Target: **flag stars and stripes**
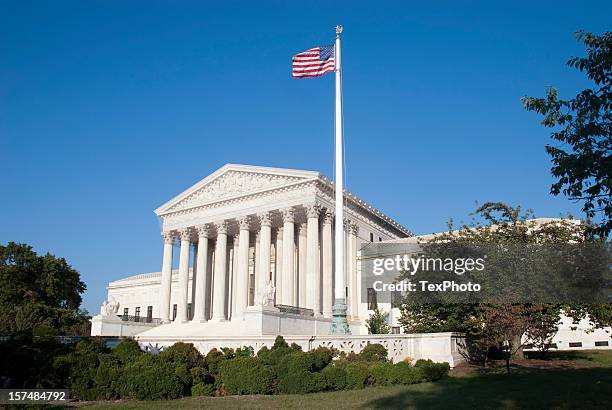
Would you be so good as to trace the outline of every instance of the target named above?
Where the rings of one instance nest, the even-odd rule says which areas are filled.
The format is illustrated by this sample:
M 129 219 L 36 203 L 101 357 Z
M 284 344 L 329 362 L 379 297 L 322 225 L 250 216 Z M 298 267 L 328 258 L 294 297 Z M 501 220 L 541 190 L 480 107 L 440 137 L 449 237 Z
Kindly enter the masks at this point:
M 300 53 L 293 56 L 292 61 L 292 76 L 295 78 L 302 78 L 317 77 L 329 72 L 333 72 L 335 67 L 334 52 L 334 45 L 327 45 L 313 48 Z

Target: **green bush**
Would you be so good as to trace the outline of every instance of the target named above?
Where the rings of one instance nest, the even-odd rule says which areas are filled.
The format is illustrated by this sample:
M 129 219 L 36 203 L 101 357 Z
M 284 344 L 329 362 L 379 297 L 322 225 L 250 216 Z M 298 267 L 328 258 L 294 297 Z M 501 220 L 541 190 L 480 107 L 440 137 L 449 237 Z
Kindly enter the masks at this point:
M 70 392 L 72 397 L 82 400 L 94 400 L 98 398 L 98 393 L 95 387 L 95 379 L 100 362 L 99 358 L 101 355 L 109 353 L 109 349 L 105 347 L 101 339 L 95 338 L 88 338 L 80 341 L 76 344 L 73 351 L 67 355 L 58 357 L 54 363 L 54 367 L 58 373 L 68 374 L 68 380 Z
M 396 382 L 394 367 L 392 363 L 388 362 L 375 362 L 368 365 L 369 379 L 370 377 L 369 383 L 373 385 L 382 386 L 393 384 Z
M 419 368 L 414 367 L 407 363 L 403 362 L 400 362 L 393 365 L 392 378 L 392 382 L 395 383 L 407 385 L 419 383 L 425 381 L 425 376 L 423 370 Z
M 125 364 L 138 359 L 142 354 L 146 354 L 141 349 L 137 342 L 133 339 L 128 338 L 121 341 L 116 347 L 111 350 L 112 355 L 118 358 L 120 362 Z
M 436 363 L 429 359 L 428 360 L 420 359 L 415 363 L 415 367 L 423 371 L 424 377 L 427 381 L 435 381 L 440 379 L 448 375 L 450 368 L 449 364 L 445 362 L 443 363 Z
M 198 384 L 194 384 L 191 389 L 191 395 L 194 396 L 213 396 L 216 390 L 214 384 L 199 383 Z
M 93 380 L 94 382 L 94 394 L 97 399 L 103 399 L 105 400 L 116 399 L 127 396 L 127 393 L 123 377 L 123 367 L 119 358 L 112 354 L 108 353 L 98 354 L 99 364 Z
M 184 366 L 178 365 L 166 360 L 160 355 L 153 355 L 147 354 L 141 356 L 136 360 L 126 365 L 124 371 L 124 377 L 126 384 L 126 390 L 129 396 L 143 400 L 170 399 L 178 398 L 190 393 L 191 389 L 186 376 L 187 370 Z
M 282 358 L 281 362 L 276 367 L 276 376 L 278 380 L 278 390 L 280 393 L 293 394 L 300 394 L 320 391 L 324 390 L 326 386 L 325 379 L 321 373 L 317 372 L 315 366 L 320 357 L 306 353 L 295 351 Z
M 328 348 L 323 347 L 319 347 L 314 350 L 307 353 L 311 359 L 311 371 L 320 371 L 324 369 L 332 360 L 335 354 L 335 352 Z
M 346 389 L 347 385 L 347 374 L 345 366 L 332 363 L 323 369 L 322 374 L 324 378 L 325 382 L 326 389 L 335 391 L 340 390 Z
M 220 351 L 214 348 L 207 353 L 204 360 L 204 363 L 210 374 L 214 375 L 218 374 L 218 366 L 225 358 L 224 354 Z
M 203 357 L 200 353 L 194 346 L 192 343 L 188 343 L 178 342 L 163 350 L 159 355 L 163 359 L 170 362 L 183 365 L 188 369 L 198 366 L 203 365 L 205 361 Z
M 269 394 L 273 392 L 274 376 L 270 369 L 263 365 L 257 358 L 245 357 L 238 357 L 233 359 L 223 361 L 219 366 L 219 375 L 226 393 L 231 394 Z
M 349 362 L 345 364 L 345 368 L 347 375 L 347 389 L 360 389 L 365 387 L 369 382 L 369 376 L 368 365 L 364 363 L 356 362 Z
M 372 362 L 375 361 L 388 361 L 387 357 L 388 353 L 386 348 L 380 344 L 367 344 L 361 352 L 360 351 L 359 358 L 360 360 Z

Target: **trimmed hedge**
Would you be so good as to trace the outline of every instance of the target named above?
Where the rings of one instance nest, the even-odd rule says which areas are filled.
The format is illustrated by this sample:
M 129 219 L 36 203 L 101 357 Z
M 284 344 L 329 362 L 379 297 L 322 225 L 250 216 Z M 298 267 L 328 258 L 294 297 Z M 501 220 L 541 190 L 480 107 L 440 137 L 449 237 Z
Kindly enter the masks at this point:
M 447 375 L 450 367 L 447 363 L 435 363 L 430 360 L 420 360 L 413 366 L 405 362 L 394 364 L 388 360 L 386 348 L 379 344 L 371 344 L 365 347 L 360 354 L 339 354 L 335 350 L 321 347 L 305 353 L 297 344 L 288 345 L 282 337 L 277 337 L 272 348 L 263 347 L 255 356 L 253 348 L 211 350 L 205 357 L 190 343 L 177 343 L 156 355 L 142 352 L 135 341 L 127 339 L 111 350 L 105 347 L 100 339 L 88 338 L 68 347 L 49 342 L 26 339 L 15 339 L 0 344 L 0 359 L 23 358 L 26 363 L 29 355 L 41 359 L 40 368 L 31 369 L 31 374 L 37 377 L 37 383 L 30 382 L 27 374 L 14 366 L 0 371 L 0 375 L 9 388 L 70 388 L 72 396 L 81 400 L 132 398 L 144 400 L 173 399 L 186 396 L 206 396 L 234 394 L 298 394 L 400 384 L 410 384 L 437 380 Z
M 238 357 L 222 362 L 219 366 L 219 375 L 223 383 L 223 388 L 227 394 L 269 394 L 273 392 L 274 386 L 274 376 L 270 369 L 265 366 L 257 359 L 250 357 Z

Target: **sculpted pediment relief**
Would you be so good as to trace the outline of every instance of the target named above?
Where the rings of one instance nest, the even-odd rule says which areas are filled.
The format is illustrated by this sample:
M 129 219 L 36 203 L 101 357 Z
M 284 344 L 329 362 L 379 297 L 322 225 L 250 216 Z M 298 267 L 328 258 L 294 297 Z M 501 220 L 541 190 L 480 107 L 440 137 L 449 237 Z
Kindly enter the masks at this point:
M 307 179 L 305 178 L 296 176 L 229 170 L 188 194 L 163 211 L 166 212 L 172 212 L 207 203 L 218 201 L 251 193 L 279 187 Z

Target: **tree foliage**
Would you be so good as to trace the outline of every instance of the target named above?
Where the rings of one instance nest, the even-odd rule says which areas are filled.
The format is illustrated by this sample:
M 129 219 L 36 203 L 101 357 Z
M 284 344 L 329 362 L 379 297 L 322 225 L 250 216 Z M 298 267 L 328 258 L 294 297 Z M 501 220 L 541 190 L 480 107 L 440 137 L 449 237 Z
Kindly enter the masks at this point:
M 588 317 L 594 327 L 610 326 L 611 322 L 612 306 L 605 304 L 590 305 L 586 304 L 575 305 L 544 303 L 506 303 L 502 293 L 500 303 L 421 303 L 409 294 L 400 303 L 401 316 L 399 320 L 405 331 L 412 333 L 428 332 L 457 331 L 466 332 L 479 353 L 478 356 L 486 361 L 490 349 L 500 349 L 505 346 L 507 352 L 521 354 L 522 336 L 526 335 L 536 347 L 544 348 L 557 331 L 560 314 L 564 313 L 578 321 Z M 472 221 L 455 230 L 450 223 L 448 232 L 433 237 L 430 243 L 455 245 L 463 243 L 486 244 L 556 244 L 579 243 L 596 240 L 586 233 L 588 229 L 586 224 L 570 219 L 558 219 L 543 223 L 533 219 L 533 213 L 501 203 L 490 202 L 482 205 L 475 211 Z M 522 266 L 522 273 L 534 271 L 534 280 L 548 280 L 545 278 L 537 278 L 537 269 Z
M 587 55 L 583 57 L 573 57 L 566 64 L 584 73 L 593 82 L 593 86 L 580 92 L 573 98 L 566 100 L 560 98 L 556 88 L 548 88 L 545 98 L 523 97 L 522 102 L 525 108 L 543 116 L 542 125 L 553 129 L 550 137 L 561 145 L 547 145 L 546 150 L 553 162 L 552 173 L 557 180 L 551 187 L 551 193 L 555 195 L 562 193 L 571 199 L 583 202 L 583 210 L 588 218 L 599 218 L 598 224 L 592 229 L 592 233 L 605 236 L 612 232 L 612 68 L 612 32 L 608 31 L 601 36 L 582 31 L 577 33 L 577 39 L 587 47 Z
M 0 246 L 0 334 L 9 334 L 21 331 L 32 331 L 38 329 L 47 329 L 62 333 L 69 331 L 87 320 L 86 314 L 78 309 L 82 300 L 81 296 L 86 288 L 85 283 L 81 281 L 79 272 L 70 266 L 64 258 L 58 258 L 48 253 L 41 256 L 36 254 L 29 245 L 10 242 L 5 246 Z
M 366 325 L 369 334 L 390 334 L 390 328 L 388 324 L 388 314 L 384 312 L 378 308 L 376 308 L 368 319 L 366 319 Z

